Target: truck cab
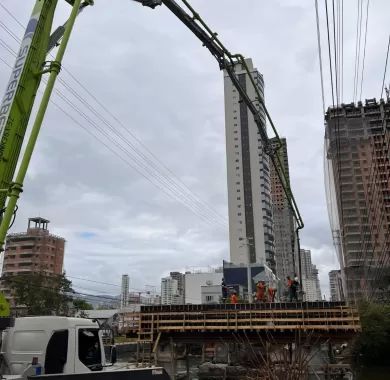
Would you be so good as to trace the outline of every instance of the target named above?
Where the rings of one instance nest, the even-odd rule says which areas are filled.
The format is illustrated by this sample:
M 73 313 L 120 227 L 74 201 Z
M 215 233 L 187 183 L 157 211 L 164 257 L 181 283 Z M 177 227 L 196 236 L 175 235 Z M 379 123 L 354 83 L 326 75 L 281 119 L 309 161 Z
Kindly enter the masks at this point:
M 15 318 L 14 326 L 6 329 L 2 333 L 1 356 L 2 356 L 0 373 L 4 375 L 22 375 L 27 371 L 31 372 L 32 362 L 38 370 L 36 374 L 64 374 L 85 373 L 93 371 L 101 371 L 106 364 L 102 336 L 97 323 L 89 319 L 47 316 L 35 317 Z

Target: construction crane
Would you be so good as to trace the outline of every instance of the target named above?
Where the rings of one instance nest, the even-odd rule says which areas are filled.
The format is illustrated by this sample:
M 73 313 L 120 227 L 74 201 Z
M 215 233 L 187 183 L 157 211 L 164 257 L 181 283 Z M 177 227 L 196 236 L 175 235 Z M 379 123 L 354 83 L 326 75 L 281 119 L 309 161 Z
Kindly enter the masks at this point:
M 64 0 L 73 7 L 66 23 L 50 35 L 54 14 L 58 0 L 37 0 L 29 22 L 3 99 L 0 106 L 0 207 L 1 211 L 0 238 L 0 248 L 3 249 L 7 232 L 14 216 L 17 201 L 23 189 L 23 183 L 54 85 L 61 68 L 61 64 L 77 15 L 86 7 L 93 4 L 93 0 Z M 273 163 L 296 223 L 297 244 L 300 278 L 301 276 L 301 266 L 299 240 L 299 230 L 303 228 L 304 224 L 282 165 L 278 150 L 282 145 L 278 133 L 247 65 L 244 56 L 240 54 L 232 54 L 192 7 L 187 0 L 181 0 L 182 6 L 173 0 L 132 0 L 152 9 L 164 5 L 195 35 L 217 60 L 220 69 L 226 71 L 240 96 L 240 101 L 245 103 L 252 115 L 257 126 L 264 149 Z M 29 119 L 41 78 L 45 74 L 50 74 L 47 83 L 16 177 L 15 172 Z M 240 83 L 235 71 L 237 64 L 246 71 L 256 93 L 255 100 L 249 97 L 244 87 Z M 263 110 L 276 138 L 276 144 L 271 144 L 262 115 Z M 59 44 L 59 48 L 53 61 L 46 61 L 47 52 Z M 259 108 L 254 103 L 260 103 Z

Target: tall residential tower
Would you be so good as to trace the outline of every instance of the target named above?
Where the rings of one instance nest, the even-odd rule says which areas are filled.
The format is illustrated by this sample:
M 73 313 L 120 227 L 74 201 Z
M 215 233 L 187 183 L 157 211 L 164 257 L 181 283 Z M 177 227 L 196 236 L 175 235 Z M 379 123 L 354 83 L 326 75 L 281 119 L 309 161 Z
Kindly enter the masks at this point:
M 269 158 L 264 151 L 258 129 L 253 117 L 244 102 L 240 102 L 240 97 L 230 78 L 225 71 L 224 80 L 227 166 L 229 217 L 230 251 L 230 259 L 234 264 L 249 263 L 264 263 L 275 271 L 274 245 Z M 239 81 L 257 107 L 261 109 L 254 88 L 246 71 L 238 64 L 235 68 Z M 262 96 L 264 96 L 264 83 L 262 75 L 253 66 L 252 61 L 248 59 L 247 64 L 258 89 Z M 264 110 L 261 114 L 265 126 L 266 120 Z
M 123 274 L 122 276 L 121 287 L 121 308 L 124 308 L 128 306 L 129 300 L 129 277 L 127 274 Z

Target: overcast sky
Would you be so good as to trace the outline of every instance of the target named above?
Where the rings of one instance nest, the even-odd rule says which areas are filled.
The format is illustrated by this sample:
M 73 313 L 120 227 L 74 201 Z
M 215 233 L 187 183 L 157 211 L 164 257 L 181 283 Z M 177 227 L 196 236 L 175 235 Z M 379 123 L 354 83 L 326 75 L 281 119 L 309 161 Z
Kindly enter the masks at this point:
M 95 0 L 95 6 L 87 8 L 78 19 L 64 61 L 65 68 L 59 76 L 65 83 L 57 83 L 53 100 L 74 119 L 67 116 L 52 103 L 49 107 L 25 183 L 13 232 L 26 230 L 28 216 L 41 216 L 51 220 L 50 231 L 66 238 L 65 268 L 76 289 L 84 292 L 119 293 L 118 287 L 81 281 L 77 277 L 119 285 L 121 274 L 129 273 L 132 288 L 143 289 L 147 285 L 160 286 L 160 278 L 172 270 L 219 265 L 229 257 L 227 226 L 227 197 L 224 118 L 223 76 L 211 55 L 191 33 L 163 6 L 153 11 L 129 0 Z M 314 0 L 191 0 L 193 5 L 230 50 L 252 58 L 255 65 L 264 76 L 266 103 L 281 136 L 287 137 L 292 187 L 305 223 L 301 238 L 302 248 L 311 249 L 313 262 L 318 266 L 323 293 L 328 293 L 328 271 L 338 267 L 332 244 L 325 199 L 323 165 L 323 136 L 324 132 L 316 31 Z M 370 2 L 363 90 L 363 98 L 380 97 L 389 27 L 390 1 L 374 0 Z M 138 171 L 130 167 L 137 165 L 133 149 L 144 149 L 134 139 L 134 135 L 198 197 L 214 209 L 201 218 L 182 204 L 166 195 L 154 178 L 154 185 L 146 179 L 153 169 L 138 166 Z M 356 34 L 357 0 L 345 0 L 344 61 L 344 101 L 352 102 Z M 28 21 L 34 0 L 0 0 L 24 26 Z M 14 58 L 5 47 L 4 42 L 16 51 L 19 44 L 1 27 L 0 32 L 0 57 L 13 66 Z M 321 31 L 323 40 L 326 104 L 331 103 L 325 40 L 324 8 L 320 0 Z M 0 6 L 0 21 L 19 38 L 23 35 L 23 29 Z M 11 70 L 0 60 L 0 91 L 4 90 Z M 64 22 L 70 7 L 60 0 L 55 25 Z M 79 113 L 60 95 L 78 106 Z M 115 128 L 118 134 L 114 136 L 110 128 Z M 141 155 L 154 159 L 142 150 Z

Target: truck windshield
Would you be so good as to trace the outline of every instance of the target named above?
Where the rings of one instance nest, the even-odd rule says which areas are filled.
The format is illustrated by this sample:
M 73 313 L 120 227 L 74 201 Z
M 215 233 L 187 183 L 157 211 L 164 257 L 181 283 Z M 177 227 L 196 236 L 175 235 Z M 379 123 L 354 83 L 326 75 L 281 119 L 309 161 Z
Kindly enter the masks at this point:
M 102 363 L 100 342 L 99 339 L 98 329 L 89 329 L 83 328 L 79 330 L 78 336 L 79 346 L 79 360 L 87 367 L 92 371 L 98 371 L 103 368 Z

